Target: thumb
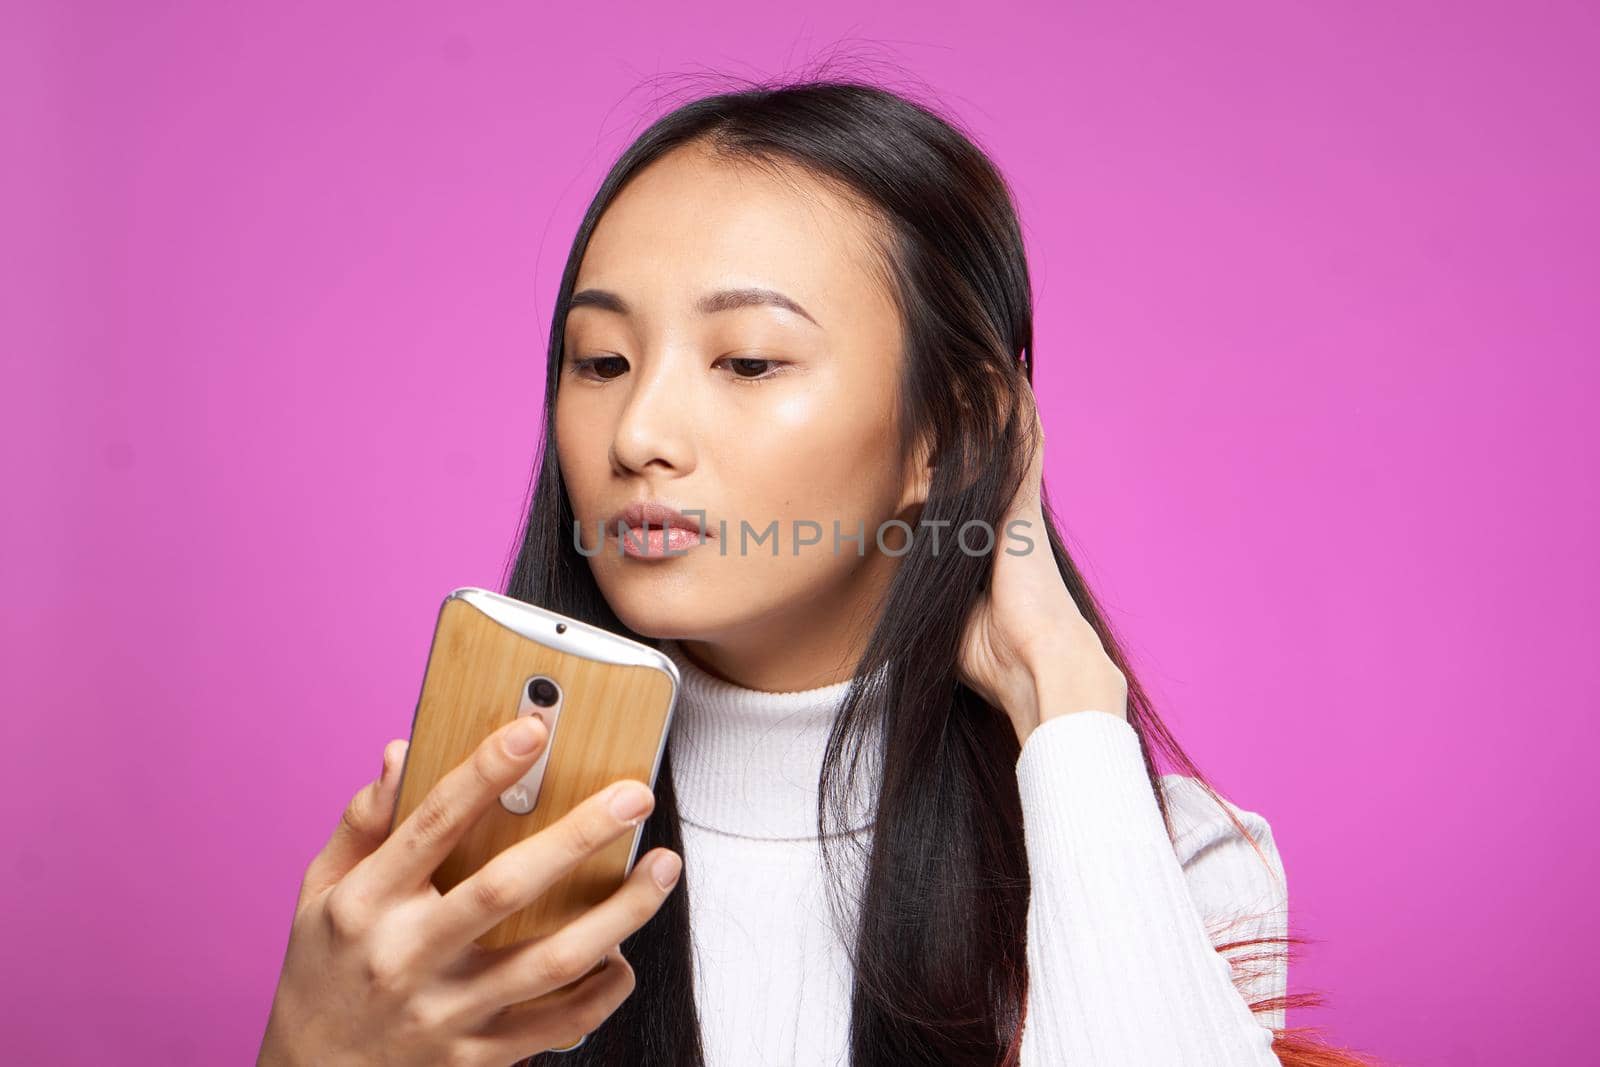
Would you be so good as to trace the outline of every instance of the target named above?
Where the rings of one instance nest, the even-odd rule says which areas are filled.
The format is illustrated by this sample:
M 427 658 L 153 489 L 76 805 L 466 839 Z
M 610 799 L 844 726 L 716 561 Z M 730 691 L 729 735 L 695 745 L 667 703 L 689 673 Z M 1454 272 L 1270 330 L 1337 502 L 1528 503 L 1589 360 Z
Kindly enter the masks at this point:
M 375 850 L 387 837 L 396 802 L 398 785 L 408 744 L 403 738 L 390 741 L 384 749 L 382 771 L 379 777 L 359 790 L 341 814 L 339 821 L 326 844 L 309 865 L 302 888 L 301 900 L 327 889 L 344 877 L 357 863 Z

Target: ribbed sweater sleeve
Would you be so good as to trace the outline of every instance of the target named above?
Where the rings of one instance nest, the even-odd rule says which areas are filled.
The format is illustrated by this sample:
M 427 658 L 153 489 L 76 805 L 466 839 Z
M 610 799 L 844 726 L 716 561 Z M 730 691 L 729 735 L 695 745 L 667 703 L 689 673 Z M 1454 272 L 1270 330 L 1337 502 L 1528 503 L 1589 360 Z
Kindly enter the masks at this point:
M 1281 862 L 1264 819 L 1236 808 L 1272 864 L 1266 865 L 1212 800 L 1209 812 L 1189 795 L 1185 810 L 1199 812 L 1175 840 L 1168 835 L 1142 760 L 1138 735 L 1123 718 L 1101 711 L 1084 711 L 1044 720 L 1027 738 L 1016 764 L 1032 889 L 1027 919 L 1029 988 L 1020 1067 L 1278 1067 L 1268 1023 L 1282 1025 L 1282 1012 L 1257 1018 L 1233 983 L 1229 960 L 1215 949 L 1206 926 L 1233 921 L 1224 941 L 1284 932 L 1287 902 Z M 1281 996 L 1286 977 L 1280 964 L 1255 977 L 1250 996 Z M 1263 918 L 1240 924 L 1239 918 L 1257 913 Z

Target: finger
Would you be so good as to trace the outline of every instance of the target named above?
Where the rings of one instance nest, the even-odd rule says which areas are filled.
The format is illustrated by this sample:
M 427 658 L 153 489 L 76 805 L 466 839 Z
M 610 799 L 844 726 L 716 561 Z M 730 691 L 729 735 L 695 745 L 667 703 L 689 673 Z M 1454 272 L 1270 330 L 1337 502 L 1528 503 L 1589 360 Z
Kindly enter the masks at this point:
M 518 1004 L 498 1014 L 482 1029 L 479 1039 L 486 1053 L 486 1062 L 509 1063 L 544 1051 L 572 1047 L 600 1026 L 635 989 L 636 973 L 614 945 L 604 958 L 605 965 L 570 986 L 540 998 L 535 1005 Z
M 1013 514 L 1029 515 L 1033 512 L 1043 512 L 1043 492 L 1045 488 L 1045 420 L 1040 412 L 1032 390 L 1024 389 L 1022 393 L 1022 402 L 1027 404 L 1029 428 L 1026 432 L 1026 441 L 1022 447 L 1026 449 L 1027 465 L 1011 508 Z
M 549 993 L 578 980 L 610 946 L 619 944 L 655 916 L 681 875 L 681 858 L 665 848 L 653 850 L 644 861 L 636 865 L 622 886 L 605 899 L 546 937 L 494 949 L 481 955 L 474 961 L 474 996 L 484 997 L 477 1006 L 487 1012 Z
M 484 737 L 472 754 L 442 777 L 379 847 L 357 865 L 348 877 L 363 894 L 381 898 L 401 888 L 410 889 L 425 885 L 468 828 L 532 765 L 548 739 L 548 728 L 538 716 L 521 716 Z
M 1023 390 L 1024 403 L 1028 410 L 1028 447 L 1030 448 L 1029 483 L 1037 484 L 1039 480 L 1045 446 L 1045 433 L 1041 411 L 1031 390 Z
M 502 851 L 438 900 L 418 928 L 417 937 L 433 951 L 456 952 L 512 914 L 531 904 L 586 858 L 633 830 L 654 806 L 654 797 L 649 787 L 637 779 L 621 779 L 584 800 L 551 825 Z
M 388 830 L 393 813 L 399 775 L 408 743 L 405 739 L 390 740 L 384 749 L 380 776 L 357 793 L 341 815 L 339 822 L 326 844 L 309 865 L 303 885 L 303 896 L 319 893 L 341 879 L 360 861 L 380 846 Z

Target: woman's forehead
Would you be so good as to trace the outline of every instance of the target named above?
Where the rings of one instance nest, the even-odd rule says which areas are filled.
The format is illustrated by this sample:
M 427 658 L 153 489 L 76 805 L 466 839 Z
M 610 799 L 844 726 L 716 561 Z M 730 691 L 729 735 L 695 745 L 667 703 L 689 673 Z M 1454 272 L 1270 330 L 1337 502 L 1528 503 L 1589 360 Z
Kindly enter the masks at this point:
M 584 254 L 574 291 L 596 289 L 620 294 L 634 304 L 667 313 L 690 310 L 707 293 L 758 287 L 780 292 L 804 307 L 819 324 L 841 323 L 881 302 L 879 274 L 873 270 L 871 224 L 847 198 L 790 166 L 775 174 L 767 169 L 715 159 L 702 152 L 679 151 L 662 158 L 639 173 L 611 203 L 597 225 Z

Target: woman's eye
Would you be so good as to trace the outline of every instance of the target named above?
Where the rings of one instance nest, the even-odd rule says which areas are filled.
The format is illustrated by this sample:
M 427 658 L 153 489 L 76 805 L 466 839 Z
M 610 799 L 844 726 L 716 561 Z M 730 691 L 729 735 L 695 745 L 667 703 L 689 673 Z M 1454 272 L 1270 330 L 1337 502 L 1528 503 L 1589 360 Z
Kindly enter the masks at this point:
M 758 381 L 775 375 L 763 373 L 767 368 L 781 366 L 777 361 L 753 357 L 728 357 L 726 361 L 734 371 L 734 376 L 738 379 L 748 381 Z
M 588 371 L 593 370 L 598 380 L 610 380 L 624 373 L 627 368 L 627 361 L 621 356 L 597 356 L 576 360 L 573 365 L 573 373 L 584 377 Z

